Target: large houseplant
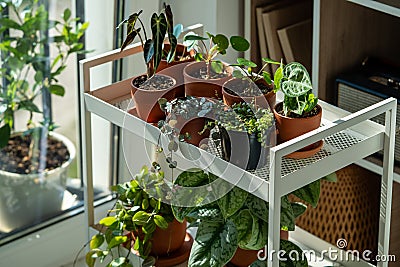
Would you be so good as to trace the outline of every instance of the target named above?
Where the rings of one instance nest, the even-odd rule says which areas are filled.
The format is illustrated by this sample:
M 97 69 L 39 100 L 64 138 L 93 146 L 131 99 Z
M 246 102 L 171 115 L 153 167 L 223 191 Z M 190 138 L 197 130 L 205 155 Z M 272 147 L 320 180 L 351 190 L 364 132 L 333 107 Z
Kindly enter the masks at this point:
M 231 77 L 232 72 L 232 68 L 224 64 L 220 61 L 215 59 L 217 56 L 226 54 L 226 50 L 231 46 L 234 50 L 243 52 L 247 50 L 250 45 L 248 41 L 242 37 L 238 36 L 233 36 L 228 39 L 225 35 L 221 34 L 214 35 L 208 32 L 207 33 L 207 37 L 200 36 L 191 32 L 184 36 L 184 44 L 187 46 L 189 50 L 193 49 L 196 51 L 195 58 L 197 62 L 189 63 L 184 69 L 185 91 L 187 96 L 194 96 L 216 98 L 222 98 L 222 84 Z
M 261 262 L 257 260 L 257 253 L 266 247 L 268 238 L 268 203 L 237 187 L 233 187 L 227 194 L 217 200 L 210 203 L 204 203 L 205 197 L 199 197 L 196 206 L 188 207 L 181 205 L 173 205 L 173 211 L 177 221 L 189 220 L 193 226 L 199 227 L 191 251 L 189 261 L 189 266 L 194 267 L 221 267 L 231 261 L 237 266 L 266 266 Z M 281 210 L 281 249 L 288 252 L 297 250 L 301 256 L 301 250 L 287 239 L 286 231 L 293 231 L 295 226 L 295 218 L 302 214 L 307 208 L 303 204 L 289 201 L 288 196 L 283 196 Z M 177 192 L 174 196 L 179 196 L 179 189 L 190 187 L 194 193 L 194 188 L 209 185 L 213 188 L 209 193 L 214 194 L 221 193 L 224 188 L 223 183 L 216 187 L 212 185 L 218 177 L 200 170 L 190 170 L 180 174 L 175 181 Z M 320 181 L 318 180 L 293 192 L 294 195 L 315 207 L 318 202 L 320 191 Z M 308 266 L 306 260 L 294 261 L 288 257 L 286 263 L 291 263 L 295 266 Z M 196 199 L 196 195 L 192 194 L 191 198 Z
M 30 1 L 4 1 L 0 6 L 0 32 L 2 36 L 0 45 L 2 60 L 0 74 L 3 82 L 0 86 L 1 93 L 0 98 L 0 145 L 1 149 L 0 168 L 0 210 L 1 216 L 0 231 L 8 232 L 19 227 L 38 222 L 45 217 L 52 216 L 60 211 L 67 179 L 67 169 L 75 155 L 75 148 L 69 140 L 51 131 L 56 128 L 45 100 L 42 109 L 38 107 L 35 100 L 44 95 L 50 98 L 50 94 L 61 96 L 65 94 L 65 89 L 58 81 L 58 77 L 65 69 L 69 56 L 78 53 L 84 53 L 83 46 L 80 40 L 88 26 L 88 22 L 75 26 L 77 19 L 72 17 L 69 9 L 64 10 L 61 20 L 50 21 L 46 8 L 38 0 Z M 25 131 L 15 132 L 14 117 L 22 116 L 24 112 L 28 113 Z M 36 123 L 34 114 L 42 115 L 41 123 Z M 56 51 L 55 55 L 49 52 L 50 47 Z
M 281 90 L 284 94 L 284 100 L 282 103 L 278 103 L 274 108 L 274 112 L 276 120 L 276 125 L 279 133 L 278 137 L 280 142 L 284 142 L 308 132 L 318 128 L 320 126 L 322 114 L 322 108 L 317 104 L 318 100 L 312 92 L 312 86 L 310 77 L 305 67 L 296 61 L 283 66 L 282 64 L 277 70 L 274 77 L 274 83 L 277 89 Z M 303 148 L 304 156 L 310 156 L 318 151 L 322 144 L 322 141 L 315 144 Z M 303 156 L 300 154 L 296 156 Z
M 150 20 L 151 30 L 151 37 L 147 34 L 142 20 L 140 17 L 142 10 L 136 13 L 131 14 L 128 18 L 122 21 L 118 27 L 127 23 L 127 35 L 121 47 L 121 51 L 123 50 L 138 37 L 141 43 L 145 63 L 147 69 L 147 73 L 133 78 L 131 83 L 132 87 L 131 93 L 135 104 L 138 116 L 145 121 L 155 123 L 164 118 L 164 114 L 160 109 L 157 100 L 163 97 L 172 100 L 175 96 L 176 80 L 166 75 L 155 73 L 161 62 L 163 53 L 163 46 L 164 40 L 168 33 L 170 48 L 167 58 L 168 62 L 174 60 L 177 40 L 173 33 L 174 29 L 173 22 L 173 15 L 169 5 L 165 5 L 163 11 L 158 14 L 154 12 Z M 137 26 L 138 22 L 141 25 Z

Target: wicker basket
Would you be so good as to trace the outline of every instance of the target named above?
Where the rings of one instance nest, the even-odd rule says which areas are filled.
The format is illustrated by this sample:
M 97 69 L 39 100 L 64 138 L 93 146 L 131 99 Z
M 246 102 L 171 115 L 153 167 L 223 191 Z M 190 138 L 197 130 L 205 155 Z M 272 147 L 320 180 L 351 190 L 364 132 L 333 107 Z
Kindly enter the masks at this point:
M 336 183 L 322 181 L 320 199 L 317 208 L 309 207 L 304 215 L 299 217 L 296 223 L 299 227 L 328 242 L 335 245 L 338 239 L 345 239 L 347 242 L 346 250 L 357 250 L 361 252 L 368 249 L 376 255 L 377 251 L 379 214 L 380 190 L 380 176 L 356 165 L 351 165 L 336 172 L 338 179 Z

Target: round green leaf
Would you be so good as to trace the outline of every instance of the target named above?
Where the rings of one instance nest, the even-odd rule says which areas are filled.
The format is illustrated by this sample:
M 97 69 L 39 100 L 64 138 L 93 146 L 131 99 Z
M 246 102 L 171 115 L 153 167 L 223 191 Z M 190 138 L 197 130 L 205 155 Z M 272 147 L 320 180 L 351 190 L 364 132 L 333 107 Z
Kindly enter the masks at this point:
M 63 17 L 64 21 L 68 21 L 71 16 L 71 10 L 67 8 L 67 10 L 66 8 L 63 14 Z
M 148 219 L 150 218 L 150 214 L 144 211 L 139 211 L 133 216 L 132 221 L 137 224 L 139 225 L 143 225 L 147 223 Z
M 102 219 L 101 219 L 99 223 L 102 225 L 106 226 L 107 227 L 111 226 L 117 219 L 114 217 L 113 217 L 109 216 L 111 217 L 106 217 Z
M 223 51 L 227 49 L 229 46 L 229 42 L 228 38 L 224 35 L 220 34 L 218 34 L 212 38 L 213 43 L 217 45 L 219 51 Z
M 59 85 L 50 85 L 49 89 L 50 93 L 60 96 L 64 96 L 65 92 L 65 90 L 63 86 Z
M 108 243 L 108 249 L 114 248 L 115 247 L 121 244 L 126 242 L 128 238 L 127 236 L 114 236 Z
M 249 49 L 250 45 L 250 43 L 244 38 L 240 36 L 232 36 L 230 39 L 231 44 L 233 48 L 234 49 L 238 51 L 245 51 Z
M 254 68 L 258 66 L 253 62 L 244 58 L 238 58 L 237 60 L 238 64 L 242 65 L 246 67 L 249 67 Z

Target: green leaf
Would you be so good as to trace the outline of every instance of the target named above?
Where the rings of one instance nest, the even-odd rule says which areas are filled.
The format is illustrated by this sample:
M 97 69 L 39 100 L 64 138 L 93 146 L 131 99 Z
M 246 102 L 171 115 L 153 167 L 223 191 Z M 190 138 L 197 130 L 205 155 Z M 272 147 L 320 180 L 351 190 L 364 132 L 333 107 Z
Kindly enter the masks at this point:
M 143 53 L 145 62 L 148 63 L 150 62 L 154 55 L 154 44 L 153 40 L 149 39 L 145 42 L 143 49 Z
M 294 231 L 295 227 L 295 216 L 292 207 L 291 203 L 289 201 L 287 196 L 283 196 L 281 199 L 281 228 L 286 229 L 289 231 Z
M 201 61 L 203 59 L 203 55 L 200 53 L 196 53 L 194 57 L 195 60 L 197 61 Z
M 215 73 L 222 73 L 224 69 L 224 66 L 222 62 L 220 61 L 211 61 L 211 67 Z
M 232 36 L 231 38 L 230 36 L 230 41 L 232 48 L 236 50 L 237 51 L 245 51 L 249 49 L 250 45 L 250 43 L 244 38 L 240 36 Z
M 311 80 L 306 68 L 298 62 L 291 62 L 284 67 L 282 72 L 283 78 L 280 85 L 282 90 L 284 94 L 290 97 L 297 97 L 301 95 L 304 95 L 312 89 Z
M 162 58 L 162 48 L 166 33 L 167 33 L 167 20 L 163 12 L 159 16 L 158 14 L 154 13 L 151 18 L 151 22 L 152 38 L 154 44 L 153 71 L 157 69 Z
M 86 254 L 85 258 L 86 264 L 88 267 L 93 267 L 95 266 L 96 258 L 92 257 L 98 252 L 96 251 L 90 251 Z
M 299 198 L 307 203 L 311 205 L 315 208 L 317 206 L 320 194 L 320 180 L 318 180 L 314 182 L 300 188 L 293 192 L 292 193 Z
M 252 263 L 249 267 L 267 267 L 267 263 L 266 261 L 256 260 L 256 261 Z
M 332 173 L 322 178 L 322 179 L 327 181 L 330 182 L 337 182 L 337 176 L 335 172 L 333 173 Z
M 246 67 L 250 67 L 253 68 L 258 67 L 256 66 L 258 65 L 253 62 L 244 58 L 238 58 L 237 61 L 237 63 Z
M 11 128 L 9 124 L 4 124 L 0 129 L 0 148 L 1 148 L 5 147 L 8 143 L 10 136 L 11 132 Z
M 128 264 L 127 259 L 124 257 L 121 257 L 114 259 L 106 266 L 109 267 L 124 267 L 133 266 L 130 264 Z
M 36 83 L 42 83 L 44 79 L 43 73 L 41 71 L 37 71 L 34 76 L 34 79 Z
M 238 70 L 234 70 L 232 73 L 232 76 L 236 78 L 240 78 L 238 79 L 245 77 L 245 76 L 242 71 Z
M 268 237 L 268 224 L 251 213 L 250 213 L 252 221 L 252 224 L 250 234 L 247 238 L 243 240 L 239 243 L 239 247 L 243 249 L 256 250 L 262 249 L 266 245 Z
M 262 58 L 262 62 L 263 61 L 268 64 L 273 64 L 277 65 L 282 64 L 280 62 L 272 60 L 273 59 L 266 58 Z
M 199 227 L 190 254 L 188 266 L 195 267 L 220 267 L 225 265 L 233 256 L 236 251 L 238 243 L 237 236 L 237 231 L 235 225 L 231 220 L 227 220 L 226 223 L 214 222 L 202 222 Z
M 225 219 L 229 218 L 231 216 L 236 213 L 239 209 L 241 209 L 245 202 L 248 195 L 248 192 L 238 187 L 233 187 L 226 195 L 221 198 L 218 199 L 218 204 L 223 215 Z M 224 193 L 227 190 L 223 190 Z
M 108 241 L 108 249 L 110 249 L 115 247 L 121 244 L 126 242 L 128 238 L 127 236 L 114 236 L 110 241 L 109 243 Z
M 50 93 L 60 96 L 64 96 L 65 92 L 65 90 L 63 86 L 59 85 L 50 85 L 49 89 Z
M 194 41 L 207 40 L 209 39 L 195 34 L 193 33 L 188 33 L 188 34 L 184 36 L 184 41 Z
M 139 211 L 133 216 L 132 221 L 135 223 L 139 225 L 145 225 L 148 221 L 151 215 L 144 211 Z
M 292 202 L 291 204 L 295 219 L 296 218 L 297 218 L 303 214 L 307 209 L 307 206 L 305 204 L 298 202 Z
M 99 247 L 103 244 L 104 240 L 105 240 L 103 235 L 101 234 L 97 234 L 93 236 L 90 242 L 90 249 L 95 249 Z
M 286 260 L 281 260 L 280 263 L 280 267 L 309 267 L 308 262 L 306 257 L 302 257 L 303 253 L 303 251 L 296 245 L 290 241 L 281 239 L 280 242 L 280 249 L 284 251 L 284 255 L 280 255 Z M 299 255 L 298 259 L 296 259 L 298 254 Z
M 110 227 L 111 225 L 117 221 L 118 220 L 114 217 L 113 217 L 109 216 L 111 217 L 106 217 L 102 219 L 101 219 L 99 223 L 102 225 L 107 226 L 105 227 Z
M 242 210 L 233 216 L 232 219 L 236 227 L 238 234 L 238 244 L 247 244 L 248 242 L 251 238 L 252 232 L 253 218 L 251 214 L 250 210 L 246 209 Z
M 31 101 L 27 100 L 25 101 L 21 101 L 19 104 L 19 109 L 21 110 L 25 110 L 38 113 L 42 113 L 41 112 L 37 106 L 36 105 L 36 104 Z
M 246 202 L 246 206 L 250 209 L 251 213 L 255 215 L 260 219 L 268 223 L 268 218 L 269 214 L 268 203 L 261 199 L 255 196 L 250 194 L 247 199 Z
M 154 217 L 154 221 L 156 225 L 162 229 L 167 229 L 168 227 L 168 222 L 160 215 L 155 215 Z
M 168 63 L 171 63 L 175 58 L 175 56 L 177 44 L 178 43 L 176 37 L 172 35 L 171 34 L 169 38 L 170 46 L 171 47 L 166 59 Z
M 70 19 L 71 15 L 71 10 L 68 8 L 64 10 L 63 17 L 64 21 L 68 21 Z
M 274 81 L 274 86 L 276 91 L 280 89 L 281 79 L 282 81 L 283 75 L 283 69 L 282 67 L 278 67 L 276 71 L 275 70 Z
M 203 171 L 199 169 L 193 169 L 182 172 L 178 177 L 177 177 L 174 183 L 175 184 L 185 187 L 196 187 L 208 184 L 209 180 L 208 179 L 208 174 Z
M 138 29 L 132 29 L 132 31 L 130 31 L 128 30 L 129 33 L 127 35 L 122 45 L 121 46 L 120 52 L 121 51 L 123 51 L 129 44 L 133 42 L 137 35 L 141 33 L 138 32 L 140 32 L 140 28 Z
M 225 35 L 221 34 L 218 34 L 212 37 L 212 42 L 218 46 L 218 51 L 222 51 L 226 50 L 229 46 L 229 41 L 227 37 Z
M 0 23 L 1 27 L 13 29 L 19 30 L 21 29 L 21 25 L 17 23 L 17 22 L 13 20 L 8 18 L 3 17 L 1 18 L 0 19 Z
M 262 74 L 264 79 L 267 83 L 268 84 L 272 84 L 272 82 L 271 77 L 269 72 L 265 71 L 263 71 Z

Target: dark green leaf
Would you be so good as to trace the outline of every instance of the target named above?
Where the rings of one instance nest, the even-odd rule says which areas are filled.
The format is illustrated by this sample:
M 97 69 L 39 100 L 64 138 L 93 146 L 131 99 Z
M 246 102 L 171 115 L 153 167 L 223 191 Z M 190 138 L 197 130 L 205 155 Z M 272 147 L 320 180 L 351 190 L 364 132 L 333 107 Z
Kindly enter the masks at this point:
M 268 223 L 268 218 L 269 214 L 268 203 L 261 199 L 253 195 L 249 195 L 246 201 L 246 206 L 250 209 L 251 213 L 255 215 L 260 219 Z
M 149 39 L 145 42 L 143 49 L 144 57 L 145 62 L 148 63 L 150 62 L 154 55 L 154 44 L 153 40 Z
M 242 71 L 238 70 L 234 70 L 232 73 L 232 76 L 236 78 L 241 78 L 245 77 L 245 76 Z
M 267 263 L 266 261 L 256 260 L 256 261 L 252 263 L 249 267 L 267 267 Z
M 90 249 L 95 249 L 99 247 L 103 244 L 104 240 L 105 240 L 103 235 L 101 234 L 97 234 L 93 236 L 90 242 Z
M 281 63 L 268 58 L 262 58 L 263 61 L 269 64 L 273 64 L 278 65 Z
M 226 195 L 219 199 L 218 200 L 218 204 L 223 215 L 225 219 L 228 218 L 234 214 L 240 209 L 241 209 L 245 202 L 248 195 L 248 192 L 238 187 L 233 187 Z M 223 190 L 221 191 L 225 192 L 230 189 L 225 189 L 227 190 Z
M 238 234 L 238 244 L 247 244 L 248 242 L 251 238 L 252 232 L 253 218 L 251 214 L 250 210 L 246 209 L 242 210 L 233 216 L 232 219 L 236 227 Z
M 64 21 L 68 21 L 70 19 L 71 15 L 71 10 L 68 8 L 64 10 L 63 17 Z
M 315 208 L 317 206 L 320 194 L 320 180 L 318 180 L 314 182 L 300 188 L 293 192 L 292 193 L 299 198 L 307 203 L 311 205 Z
M 281 260 L 280 263 L 280 267 L 309 267 L 308 262 L 306 257 L 303 257 L 303 251 L 296 245 L 290 241 L 281 239 L 280 242 L 280 249 L 284 251 L 284 255 L 282 255 L 285 260 Z M 298 255 L 299 257 L 296 256 Z
M 272 84 L 272 82 L 271 78 L 270 73 L 269 73 L 265 71 L 263 71 L 262 74 L 264 79 L 267 83 L 268 84 Z
M 10 136 L 11 132 L 11 128 L 9 124 L 4 124 L 0 129 L 0 148 L 1 148 L 5 147 L 8 143 Z
M 37 83 L 42 83 L 44 79 L 43 73 L 41 71 L 37 71 L 35 74 L 34 78 Z
M 250 43 L 244 38 L 240 36 L 233 36 L 231 37 L 230 38 L 230 42 L 232 46 L 232 48 L 236 50 L 237 51 L 245 51 L 249 49 L 250 45 Z
M 197 187 L 203 185 L 208 184 L 208 175 L 204 171 L 197 169 L 193 169 L 191 170 L 187 170 L 181 173 L 177 178 L 174 183 L 181 186 L 186 187 Z
M 291 203 L 289 201 L 287 196 L 283 196 L 281 199 L 281 228 L 286 229 L 289 231 L 294 231 L 295 225 L 295 216 L 292 207 Z
M 20 25 L 15 21 L 11 19 L 7 18 L 3 18 L 5 17 L 1 18 L 0 19 L 0 23 L 1 27 L 13 29 L 17 29 L 17 30 L 21 29 L 21 25 Z
M 174 35 L 170 35 L 169 38 L 170 46 L 170 50 L 167 56 L 167 62 L 169 63 L 173 61 L 175 57 L 176 50 L 177 44 L 177 40 L 175 36 Z
M 167 21 L 165 16 L 162 12 L 159 16 L 155 13 L 154 13 L 151 18 L 152 39 L 154 43 L 154 53 L 153 62 L 154 72 L 158 67 L 159 63 L 161 62 L 162 56 L 162 48 L 166 33 L 167 33 Z
M 196 41 L 203 40 L 207 40 L 209 39 L 198 35 L 192 34 L 189 35 L 185 35 L 184 40 L 185 41 Z
M 291 204 L 294 215 L 295 218 L 299 217 L 301 215 L 306 211 L 307 207 L 305 204 L 298 202 L 292 202 Z
M 229 42 L 228 38 L 224 35 L 220 34 L 216 34 L 218 35 L 213 36 L 212 40 L 214 44 L 216 44 L 218 47 L 218 51 L 225 51 L 229 46 Z
M 36 105 L 36 104 L 31 101 L 27 100 L 25 101 L 21 101 L 19 105 L 19 109 L 39 113 L 41 112 L 37 106 Z
M 135 37 L 139 34 L 140 30 L 140 28 L 136 29 L 132 29 L 132 31 L 127 34 L 126 38 L 123 43 L 121 47 L 120 51 L 124 50 L 126 47 L 127 46 L 134 41 Z
M 63 86 L 59 85 L 50 85 L 49 89 L 50 93 L 60 96 L 64 96 L 65 92 L 65 90 Z
M 188 266 L 195 267 L 220 267 L 225 265 L 233 256 L 237 248 L 238 243 L 235 225 L 231 220 L 227 220 L 226 223 L 212 222 L 202 222 L 199 227 L 197 233 L 194 243 L 191 250 Z
M 249 67 L 254 68 L 258 66 L 253 62 L 244 58 L 238 58 L 237 61 L 237 63 L 246 67 Z

